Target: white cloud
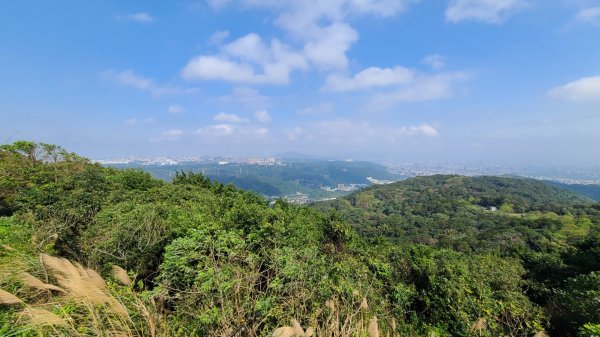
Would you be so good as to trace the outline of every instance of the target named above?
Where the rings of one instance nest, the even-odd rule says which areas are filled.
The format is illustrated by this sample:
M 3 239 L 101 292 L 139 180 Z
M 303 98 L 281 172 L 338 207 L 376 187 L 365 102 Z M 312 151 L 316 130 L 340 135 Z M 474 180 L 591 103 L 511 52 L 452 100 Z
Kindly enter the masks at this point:
M 347 75 L 333 74 L 328 76 L 324 89 L 328 91 L 339 92 L 353 91 L 377 87 L 385 87 L 409 83 L 413 81 L 415 75 L 413 70 L 399 66 L 392 68 L 385 68 L 371 67 L 361 71 L 352 77 L 348 77 Z
M 358 40 L 358 34 L 353 28 L 346 24 L 342 23 L 334 23 L 329 26 L 322 28 L 318 39 L 312 39 L 305 44 L 304 49 L 304 53 L 309 61 L 320 68 L 329 69 L 342 69 L 346 68 L 348 61 L 346 54 L 352 44 Z
M 137 12 L 139 13 L 135 13 L 126 15 L 117 16 L 117 19 L 122 20 L 132 21 L 140 23 L 150 23 L 154 21 L 155 20 L 150 14 L 143 12 Z
M 190 80 L 219 80 L 233 83 L 285 85 L 289 83 L 291 74 L 295 71 L 308 69 L 312 67 L 325 70 L 334 69 L 338 70 L 345 69 L 348 64 L 347 52 L 358 39 L 358 33 L 346 22 L 347 16 L 369 14 L 387 17 L 403 11 L 409 3 L 417 2 L 419 0 L 337 0 L 333 1 L 299 0 L 278 1 L 274 0 L 209 0 L 209 4 L 214 8 L 221 8 L 229 3 L 236 3 L 244 7 L 264 8 L 276 14 L 275 24 L 282 28 L 289 35 L 296 46 L 283 43 L 276 38 L 267 43 L 257 34 L 249 34 L 221 47 L 217 53 L 210 55 L 201 55 L 189 61 L 182 71 L 183 78 Z
M 221 45 L 229 36 L 229 31 L 217 31 L 213 33 L 209 39 L 209 42 L 212 44 L 217 45 Z
M 177 129 L 173 129 L 162 132 L 161 136 L 150 140 L 152 141 L 150 142 L 165 142 L 163 141 L 173 142 L 178 141 L 184 134 L 183 130 Z
M 501 23 L 510 15 L 528 6 L 528 0 L 451 0 L 445 12 L 446 20 L 454 23 L 466 20 L 472 20 L 490 23 Z
M 146 124 L 151 124 L 155 123 L 156 120 L 154 119 L 156 118 L 150 117 L 146 118 L 142 121 Z
M 269 133 L 269 129 L 267 128 L 256 128 L 258 129 L 254 129 L 254 131 L 255 135 L 260 136 L 260 137 L 265 136 Z
M 449 72 L 432 75 L 419 75 L 412 82 L 407 85 L 403 85 L 392 91 L 380 93 L 373 96 L 368 103 L 367 109 L 372 111 L 385 110 L 391 108 L 399 103 L 406 102 L 419 102 L 442 99 L 452 97 L 455 93 L 457 84 L 461 82 L 466 81 L 469 77 L 465 72 Z
M 218 80 L 235 83 L 262 84 L 285 84 L 289 83 L 291 71 L 298 69 L 307 69 L 307 64 L 303 56 L 291 50 L 291 48 L 275 39 L 267 46 L 257 34 L 250 33 L 222 47 L 219 55 L 201 55 L 189 61 L 182 71 L 183 78 L 187 80 Z
M 269 98 L 265 96 L 260 94 L 258 90 L 246 87 L 234 87 L 230 94 L 222 96 L 218 99 L 223 103 L 241 105 L 246 108 L 251 110 L 264 109 L 269 105 Z
M 306 136 L 307 133 L 305 129 L 300 127 L 295 127 L 295 128 L 284 130 L 284 133 L 289 141 L 296 141 Z
M 594 7 L 581 9 L 577 14 L 576 16 L 576 20 L 585 23 L 589 23 L 600 24 L 600 6 L 598 7 Z
M 183 106 L 176 104 L 172 105 L 170 105 L 167 109 L 168 112 L 172 114 L 177 114 L 181 113 L 185 111 L 185 109 Z
M 146 78 L 137 74 L 130 70 L 118 72 L 113 70 L 108 70 L 103 73 L 104 77 L 116 82 L 121 85 L 130 87 L 149 92 L 155 96 L 171 95 L 188 94 L 196 92 L 200 89 L 197 88 L 183 88 L 175 86 L 161 85 L 156 84 L 154 80 L 149 78 Z
M 331 113 L 334 111 L 334 107 L 332 103 L 327 102 L 323 102 L 312 106 L 307 107 L 297 112 L 298 115 L 308 116 L 311 115 L 322 115 Z
M 555 98 L 578 102 L 587 101 L 600 101 L 600 76 L 595 76 L 593 77 L 589 77 L 583 78 L 552 89 L 549 93 L 550 96 Z
M 239 116 L 235 114 L 229 114 L 221 112 L 214 116 L 213 120 L 217 121 L 231 123 L 247 123 L 249 119 L 242 118 Z
M 428 65 L 434 70 L 439 70 L 445 67 L 446 63 L 444 62 L 446 61 L 444 56 L 436 54 L 432 54 L 434 55 L 429 55 L 422 60 L 423 63 Z
M 127 119 L 124 123 L 124 124 L 129 126 L 137 124 L 138 120 L 135 118 L 131 118 Z
M 352 76 L 341 74 L 330 74 L 321 90 L 332 92 L 346 92 L 366 90 L 377 90 L 370 99 L 367 108 L 371 110 L 383 110 L 388 109 L 401 102 L 418 102 L 448 98 L 454 95 L 457 84 L 468 79 L 468 75 L 463 72 L 442 72 L 434 74 L 428 74 L 400 66 L 392 68 L 383 68 L 373 67 L 363 70 Z
M 255 112 L 254 116 L 256 120 L 260 123 L 265 124 L 269 123 L 273 120 L 267 110 L 261 110 L 256 112 Z
M 379 147 L 384 143 L 396 143 L 407 137 L 422 137 L 433 138 L 439 135 L 437 129 L 429 124 L 424 124 L 409 126 L 392 126 L 380 125 L 365 121 L 359 121 L 344 119 L 337 119 L 335 120 L 325 120 L 310 124 L 303 128 L 299 128 L 288 130 L 287 135 L 289 140 L 294 140 L 315 141 L 319 143 L 346 144 L 378 144 Z
M 211 137 L 216 136 L 218 137 L 229 136 L 233 134 L 235 129 L 233 125 L 227 124 L 214 124 L 216 125 L 211 125 L 201 128 L 196 131 L 196 134 Z

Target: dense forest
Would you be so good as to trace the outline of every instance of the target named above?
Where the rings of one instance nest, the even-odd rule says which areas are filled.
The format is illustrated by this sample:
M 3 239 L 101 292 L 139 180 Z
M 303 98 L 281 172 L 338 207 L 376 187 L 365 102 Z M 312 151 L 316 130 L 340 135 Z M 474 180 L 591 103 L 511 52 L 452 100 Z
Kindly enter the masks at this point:
M 441 176 L 416 178 L 390 185 L 373 187 L 333 202 L 307 206 L 295 206 L 279 200 L 273 204 L 256 194 L 214 181 L 198 173 L 178 172 L 172 182 L 161 181 L 140 170 L 104 168 L 55 145 L 20 142 L 0 146 L 0 336 L 391 336 L 600 336 L 600 204 L 532 180 L 514 178 Z

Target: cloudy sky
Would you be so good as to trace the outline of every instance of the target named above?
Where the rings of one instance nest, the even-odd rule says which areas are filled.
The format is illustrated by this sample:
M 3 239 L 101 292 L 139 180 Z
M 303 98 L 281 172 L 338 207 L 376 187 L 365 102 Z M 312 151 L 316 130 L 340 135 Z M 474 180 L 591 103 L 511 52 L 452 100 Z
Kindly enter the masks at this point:
M 352 158 L 393 162 L 430 161 L 544 164 L 600 164 L 600 0 L 188 0 L 158 1 L 40 0 L 36 1 L 1 1 L 0 13 L 0 143 L 23 139 L 55 143 L 94 159 L 141 155 L 199 156 L 204 155 L 244 156 L 269 155 L 292 151 L 333 158 Z

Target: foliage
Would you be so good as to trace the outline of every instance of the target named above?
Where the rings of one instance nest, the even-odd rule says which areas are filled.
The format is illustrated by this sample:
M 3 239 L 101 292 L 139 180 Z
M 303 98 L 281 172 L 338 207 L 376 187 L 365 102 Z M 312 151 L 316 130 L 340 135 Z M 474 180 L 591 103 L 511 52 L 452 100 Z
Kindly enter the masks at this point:
M 431 335 L 442 336 L 521 336 L 547 330 L 562 336 L 592 336 L 598 323 L 599 206 L 534 181 L 510 178 L 441 176 L 411 179 L 394 185 L 372 188 L 335 202 L 308 207 L 295 206 L 280 200 L 270 203 L 259 195 L 211 180 L 200 173 L 178 172 L 171 183 L 159 181 L 140 171 L 104 168 L 54 146 L 20 142 L 0 147 L 0 203 L 4 217 L 0 217 L 0 288 L 20 298 L 32 308 L 44 309 L 68 323 L 63 332 L 39 327 L 21 333 L 14 308 L 0 305 L 0 332 L 13 335 L 74 333 L 91 335 L 119 324 L 129 336 L 156 335 L 172 336 L 211 335 L 267 336 L 276 331 L 307 330 L 319 336 Z M 108 278 L 115 265 L 126 268 L 134 285 L 122 287 L 109 282 L 102 305 L 82 306 L 71 294 L 90 294 L 73 286 L 68 277 L 54 275 L 46 261 L 54 261 L 70 270 L 71 279 L 84 280 L 92 268 Z M 108 302 L 124 304 L 127 314 L 113 321 L 104 315 Z M 40 281 L 45 290 L 32 291 L 17 278 L 24 270 Z M 68 289 L 65 293 L 49 293 L 51 284 Z M 72 260 L 54 260 L 39 253 L 51 253 Z

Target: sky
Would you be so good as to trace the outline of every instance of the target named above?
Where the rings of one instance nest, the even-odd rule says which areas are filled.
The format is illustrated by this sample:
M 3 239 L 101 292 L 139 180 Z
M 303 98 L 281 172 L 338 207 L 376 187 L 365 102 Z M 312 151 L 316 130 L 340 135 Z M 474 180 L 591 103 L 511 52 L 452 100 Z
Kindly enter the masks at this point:
M 398 163 L 417 162 L 559 165 L 600 165 L 600 0 L 204 0 L 143 1 L 125 0 L 66 0 L 4 1 L 0 3 L 0 144 L 22 139 L 57 144 L 94 160 L 135 156 L 268 156 L 296 152 L 330 158 L 349 158 Z

